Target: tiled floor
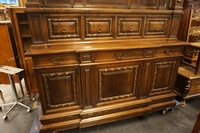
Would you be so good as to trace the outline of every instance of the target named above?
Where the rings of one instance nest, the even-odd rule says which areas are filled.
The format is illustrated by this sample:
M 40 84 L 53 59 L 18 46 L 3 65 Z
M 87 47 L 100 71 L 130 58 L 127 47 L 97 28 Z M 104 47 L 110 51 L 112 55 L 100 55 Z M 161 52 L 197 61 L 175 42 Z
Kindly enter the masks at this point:
M 143 116 L 133 118 L 111 123 L 101 125 L 82 129 L 75 129 L 64 131 L 58 132 L 61 133 L 191 133 L 191 131 L 196 120 L 198 111 L 200 108 L 200 97 L 198 98 L 194 98 L 187 101 L 187 106 L 186 108 L 182 108 L 178 106 L 177 107 L 173 112 L 169 111 L 166 115 L 162 115 L 161 112 L 155 112 L 151 114 Z M 9 114 L 8 115 L 8 120 L 4 121 L 2 117 L 3 117 L 5 113 L 9 108 L 7 107 L 3 108 L 3 111 L 0 112 L 0 133 L 29 133 L 31 129 L 34 120 L 37 113 L 38 107 L 35 103 L 34 101 L 29 101 L 29 100 L 24 102 L 25 104 L 30 106 L 33 108 L 31 113 L 27 113 L 25 108 L 20 106 L 18 106 Z M 6 101 L 13 100 L 12 96 L 12 92 L 7 91 L 11 90 L 9 85 L 0 85 L 0 89 L 3 91 L 4 95 Z M 0 100 L 0 105 L 2 102 L 2 100 Z M 35 132 L 30 132 L 33 133 L 37 133 Z M 17 88 L 18 90 L 19 92 L 19 88 Z

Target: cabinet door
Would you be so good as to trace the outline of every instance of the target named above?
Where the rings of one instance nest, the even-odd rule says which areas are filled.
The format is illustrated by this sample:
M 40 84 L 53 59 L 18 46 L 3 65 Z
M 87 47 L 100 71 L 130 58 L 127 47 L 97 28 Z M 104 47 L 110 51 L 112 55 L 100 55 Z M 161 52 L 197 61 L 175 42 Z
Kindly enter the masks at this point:
M 140 84 L 142 67 L 142 62 L 131 62 L 127 63 L 115 64 L 97 65 L 97 66 L 82 67 L 82 77 L 83 99 L 86 100 L 82 103 L 84 107 L 90 106 L 95 107 L 101 106 L 101 104 L 108 105 L 108 106 L 113 104 L 113 102 L 120 102 L 124 101 L 128 99 L 137 99 L 137 97 L 139 97 Z
M 53 68 L 36 70 L 36 73 L 39 90 L 40 98 L 43 111 L 43 114 L 47 114 L 55 111 L 64 112 L 76 110 L 80 109 L 82 105 L 81 103 L 80 92 L 80 79 L 79 74 L 80 76 L 79 68 L 77 67 L 73 67 L 65 68 L 67 67 L 64 67 L 60 68 Z
M 175 106 L 175 104 L 174 99 L 176 95 L 173 92 L 173 90 L 177 74 L 178 68 L 178 67 L 180 64 L 180 57 L 176 57 L 178 58 L 168 58 L 158 59 L 155 61 L 155 65 L 154 69 L 152 86 L 151 91 L 149 95 L 150 100 L 152 101 L 152 105 L 151 106 L 153 111 L 154 111 L 167 108 L 170 107 Z

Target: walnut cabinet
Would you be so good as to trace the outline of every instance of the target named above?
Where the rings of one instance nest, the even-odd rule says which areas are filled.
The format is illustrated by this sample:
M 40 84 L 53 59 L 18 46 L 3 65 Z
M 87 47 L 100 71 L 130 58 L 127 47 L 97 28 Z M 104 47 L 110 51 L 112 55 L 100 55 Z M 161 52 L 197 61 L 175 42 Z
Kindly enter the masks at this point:
M 82 128 L 110 122 L 151 113 L 160 110 L 175 106 L 175 94 L 173 90 L 178 69 L 183 53 L 183 48 L 187 43 L 177 40 L 177 34 L 181 16 L 183 14 L 182 7 L 183 1 L 179 0 L 164 1 L 162 0 L 145 1 L 127 0 L 112 0 L 108 1 L 92 0 L 79 0 L 57 1 L 39 0 L 33 1 L 29 0 L 26 5 L 26 12 L 28 16 L 29 23 L 32 41 L 32 45 L 25 53 L 26 57 L 31 57 L 33 64 L 33 69 L 35 73 L 41 102 L 42 109 L 40 114 L 41 132 L 50 132 L 75 128 Z

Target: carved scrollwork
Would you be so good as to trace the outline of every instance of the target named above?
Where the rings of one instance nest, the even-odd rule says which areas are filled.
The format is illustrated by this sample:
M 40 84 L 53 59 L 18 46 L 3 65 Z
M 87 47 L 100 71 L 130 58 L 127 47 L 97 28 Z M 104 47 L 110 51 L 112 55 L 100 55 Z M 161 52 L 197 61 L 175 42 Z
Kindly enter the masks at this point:
M 190 33 L 189 34 L 193 36 L 200 36 L 200 27 L 198 26 L 194 26 L 190 28 Z
M 67 72 L 51 73 L 46 74 L 42 74 L 43 81 L 44 91 L 46 102 L 47 105 L 49 109 L 58 108 L 70 106 L 78 104 L 77 103 L 77 101 L 76 88 L 77 90 L 76 86 L 75 75 L 75 71 L 69 71 Z M 50 94 L 49 82 L 49 78 L 57 77 L 60 76 L 70 76 L 72 77 L 71 81 L 72 79 L 71 83 L 72 81 L 73 96 L 74 100 L 73 98 L 73 102 L 70 102 L 62 104 L 55 104 L 57 105 L 52 104 L 52 100 Z
M 192 20 L 199 21 L 200 21 L 200 9 L 196 9 L 198 10 L 194 10 L 192 16 Z

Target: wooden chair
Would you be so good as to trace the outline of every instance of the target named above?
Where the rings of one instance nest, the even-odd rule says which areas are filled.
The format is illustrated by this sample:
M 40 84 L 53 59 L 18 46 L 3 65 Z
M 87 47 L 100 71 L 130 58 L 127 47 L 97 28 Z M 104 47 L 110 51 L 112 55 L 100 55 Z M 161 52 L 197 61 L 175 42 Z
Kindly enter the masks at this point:
M 192 133 L 199 133 L 200 129 L 200 109 L 199 112 L 198 117 L 193 128 Z

